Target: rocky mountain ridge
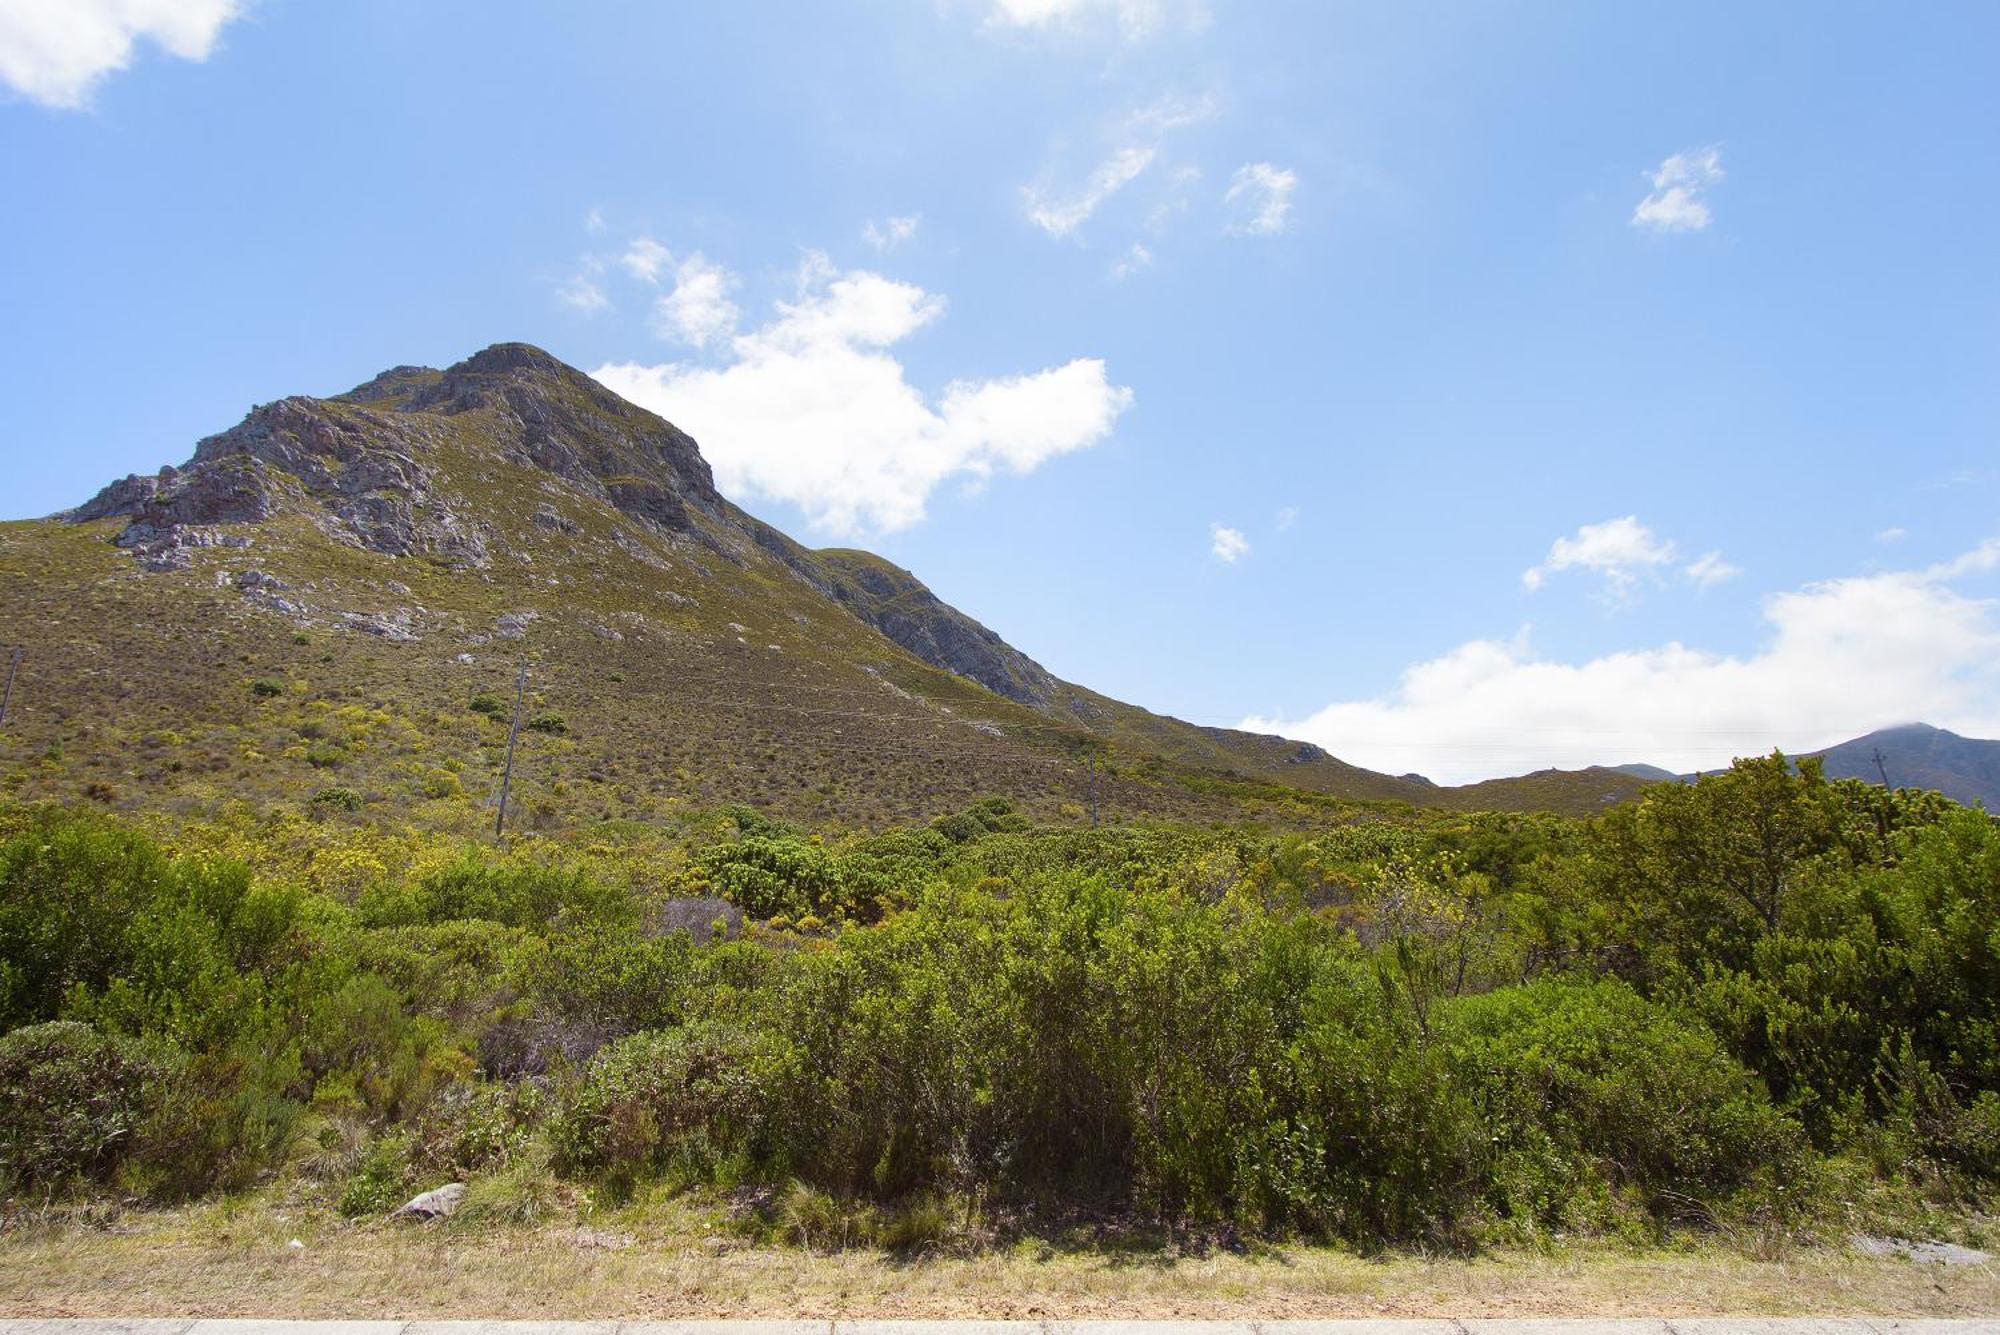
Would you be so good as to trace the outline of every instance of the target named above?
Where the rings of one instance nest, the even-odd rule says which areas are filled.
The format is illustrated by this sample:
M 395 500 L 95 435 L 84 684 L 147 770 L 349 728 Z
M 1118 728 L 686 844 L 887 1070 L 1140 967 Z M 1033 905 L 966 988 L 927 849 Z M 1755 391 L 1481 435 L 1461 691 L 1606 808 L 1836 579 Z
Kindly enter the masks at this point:
M 51 609 L 107 601 L 146 602 L 170 638 L 225 623 L 260 643 L 355 631 L 425 656 L 427 673 L 492 675 L 507 651 L 642 698 L 642 712 L 592 727 L 648 749 L 663 749 L 643 710 L 684 710 L 673 688 L 700 679 L 712 717 L 666 740 L 676 755 L 703 735 L 740 767 L 742 709 L 751 735 L 813 737 L 827 765 L 860 746 L 831 702 L 865 717 L 890 709 L 910 761 L 893 775 L 901 802 L 933 746 L 939 763 L 963 771 L 953 782 L 1044 792 L 1047 767 L 1062 767 L 1073 792 L 1097 755 L 1111 793 L 1176 809 L 1212 806 L 1212 792 L 1270 786 L 1256 801 L 1296 802 L 1285 793 L 1458 806 L 1459 792 L 1349 766 L 1308 743 L 1180 723 L 1064 682 L 899 568 L 864 551 L 808 549 L 724 499 L 692 438 L 535 347 L 500 343 L 441 371 L 402 365 L 332 398 L 290 397 L 254 408 L 238 425 L 199 441 L 187 464 L 112 483 L 56 525 L 127 552 L 154 583 L 128 587 L 104 572 L 68 575 L 55 549 L 96 570 L 44 525 L 0 525 L 0 543 Z M 1635 793 L 1637 781 L 1590 774 L 1568 784 L 1539 781 L 1527 805 L 1588 809 Z M 352 663 L 352 689 L 390 700 L 411 690 L 411 664 L 361 659 L 349 646 L 319 656 Z M 716 790 L 698 765 L 680 764 L 682 786 Z M 195 586 L 239 600 L 196 609 Z M 1507 806 L 1505 786 L 1482 790 L 1480 805 Z M 83 682 L 116 669 L 79 666 Z

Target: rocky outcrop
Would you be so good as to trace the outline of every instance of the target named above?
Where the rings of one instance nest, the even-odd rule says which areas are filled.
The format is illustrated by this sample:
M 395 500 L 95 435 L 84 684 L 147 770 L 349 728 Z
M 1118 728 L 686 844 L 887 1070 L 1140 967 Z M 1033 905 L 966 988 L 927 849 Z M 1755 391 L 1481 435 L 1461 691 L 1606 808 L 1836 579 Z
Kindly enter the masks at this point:
M 1055 699 L 1060 683 L 1043 667 L 1005 642 L 993 631 L 940 600 L 910 573 L 869 553 L 834 548 L 813 554 L 831 577 L 825 592 L 916 657 L 969 679 L 1019 703 L 1046 710 Z
M 515 460 L 547 471 L 639 518 L 673 531 L 690 530 L 689 508 L 720 518 L 727 507 L 714 485 L 712 473 L 693 439 L 666 421 L 633 405 L 537 347 L 516 343 L 495 345 L 441 372 L 435 384 L 415 390 L 406 401 L 409 411 L 454 415 L 478 411 L 488 418 L 487 431 Z
M 465 1183 L 453 1182 L 418 1195 L 391 1213 L 391 1218 L 437 1219 L 449 1216 L 463 1200 L 466 1190 Z
M 539 470 L 669 536 L 692 536 L 726 555 L 737 515 L 716 491 L 711 472 L 692 438 L 535 347 L 500 343 L 441 372 L 413 366 L 394 367 L 337 399 L 290 397 L 254 408 L 236 427 L 201 440 L 186 467 L 116 481 L 67 517 L 78 523 L 125 516 L 130 522 L 116 542 L 144 552 L 150 564 L 185 564 L 185 551 L 200 544 L 185 528 L 262 521 L 290 501 L 331 536 L 360 548 L 399 557 L 422 555 L 483 568 L 501 531 L 500 516 L 483 515 L 445 473 L 440 448 L 454 442 Z M 548 506 L 529 521 L 556 533 L 574 534 L 579 527 Z
M 418 460 L 424 434 L 389 415 L 300 396 L 257 407 L 233 429 L 202 439 L 185 468 L 165 468 L 154 478 L 132 476 L 110 485 L 68 517 L 77 523 L 124 515 L 130 522 L 114 541 L 157 566 L 159 554 L 200 546 L 183 529 L 265 521 L 290 502 L 337 538 L 356 546 L 397 556 L 430 554 L 475 567 L 487 562 L 486 541 L 479 525 L 457 511 L 435 484 L 434 472 Z

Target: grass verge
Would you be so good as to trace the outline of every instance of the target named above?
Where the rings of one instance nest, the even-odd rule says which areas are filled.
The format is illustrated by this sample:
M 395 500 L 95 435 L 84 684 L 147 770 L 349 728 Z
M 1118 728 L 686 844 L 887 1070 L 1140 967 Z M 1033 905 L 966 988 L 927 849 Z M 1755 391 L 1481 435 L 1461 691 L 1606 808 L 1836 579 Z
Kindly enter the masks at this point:
M 1763 1260 L 1721 1239 L 1678 1250 L 1634 1249 L 1598 1242 L 1458 1259 L 1401 1254 L 1376 1259 L 1309 1245 L 1190 1255 L 1159 1247 L 1060 1247 L 1032 1241 L 972 1256 L 899 1257 L 872 1250 L 817 1251 L 746 1243 L 697 1209 L 611 1213 L 592 1226 L 482 1227 L 345 1221 L 327 1211 L 266 1202 L 16 1223 L 0 1238 L 0 1315 L 20 1317 L 188 1315 L 215 1317 L 373 1318 L 990 1317 L 994 1318 L 1627 1315 L 1649 1316 L 1855 1314 L 1965 1316 L 2000 1314 L 2000 1266 L 1947 1267 L 1869 1258 L 1834 1248 L 1800 1248 Z

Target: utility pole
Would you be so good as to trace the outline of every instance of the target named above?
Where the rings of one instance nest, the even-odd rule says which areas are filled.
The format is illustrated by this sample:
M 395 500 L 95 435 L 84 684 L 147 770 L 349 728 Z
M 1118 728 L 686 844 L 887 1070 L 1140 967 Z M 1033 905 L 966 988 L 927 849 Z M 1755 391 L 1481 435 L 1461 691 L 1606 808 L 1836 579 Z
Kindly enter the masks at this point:
M 0 691 L 0 727 L 4 725 L 10 705 L 17 672 L 25 653 L 24 647 L 16 646 L 11 649 L 5 683 L 4 691 Z
M 517 677 L 517 690 L 508 740 L 502 784 L 500 791 L 495 831 L 496 842 L 502 840 L 508 799 L 528 672 L 528 664 L 525 658 L 521 661 Z
M 1097 758 L 1094 752 L 1087 757 L 1088 773 L 1088 804 L 1091 826 L 1096 827 L 1099 822 L 1099 816 L 1097 796 Z
M 1884 758 L 1878 746 L 1873 753 L 1873 759 L 1881 776 L 1883 787 L 1887 790 L 1893 791 L 1886 770 Z

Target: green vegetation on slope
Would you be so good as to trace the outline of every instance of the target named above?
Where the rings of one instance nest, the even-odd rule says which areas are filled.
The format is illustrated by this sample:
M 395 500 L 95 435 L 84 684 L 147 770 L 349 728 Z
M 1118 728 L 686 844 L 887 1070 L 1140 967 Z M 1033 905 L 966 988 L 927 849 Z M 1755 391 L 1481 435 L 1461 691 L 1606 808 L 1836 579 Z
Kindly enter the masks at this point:
M 155 840 L 91 811 L 19 807 L 0 826 L 0 1164 L 18 1200 L 104 1187 L 163 1199 L 236 1190 L 271 1173 L 354 1213 L 374 1212 L 448 1178 L 469 1180 L 472 1217 L 518 1218 L 671 1185 L 742 1189 L 748 1229 L 912 1247 L 1040 1227 L 1086 1212 L 1220 1230 L 1457 1247 L 1577 1231 L 1644 1237 L 1727 1224 L 1776 1235 L 1989 1207 L 2000 1178 L 2000 827 L 1928 793 L 1887 794 L 1769 758 L 1582 822 L 1553 817 L 1444 816 L 1282 835 L 1164 825 L 1077 830 L 1035 827 L 1006 801 L 983 802 L 928 827 L 843 836 L 810 833 L 743 808 L 486 852 L 411 834 L 319 844 L 310 821 L 269 830 L 195 823 Z
M 188 815 L 240 800 L 280 807 L 322 790 L 328 806 L 466 834 L 485 821 L 503 750 L 471 701 L 509 702 L 518 663 L 533 666 L 532 729 L 516 788 L 526 828 L 556 831 L 607 819 L 671 820 L 684 810 L 738 801 L 816 824 L 918 823 L 999 792 L 1047 821 L 1121 815 L 1180 820 L 1321 820 L 1343 803 L 1467 806 L 1467 795 L 1361 770 L 1294 741 L 1189 725 L 1064 684 L 896 567 L 862 552 L 811 552 L 721 498 L 692 439 L 535 348 L 498 344 L 444 371 L 400 367 L 337 399 L 285 398 L 199 445 L 185 469 L 116 483 L 69 517 L 0 525 L 0 643 L 27 647 L 0 763 L 0 792 L 23 800 L 89 798 L 121 811 Z M 1637 791 L 1636 781 L 1581 775 L 1482 789 L 1475 804 L 1587 812 Z

